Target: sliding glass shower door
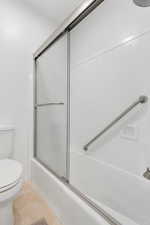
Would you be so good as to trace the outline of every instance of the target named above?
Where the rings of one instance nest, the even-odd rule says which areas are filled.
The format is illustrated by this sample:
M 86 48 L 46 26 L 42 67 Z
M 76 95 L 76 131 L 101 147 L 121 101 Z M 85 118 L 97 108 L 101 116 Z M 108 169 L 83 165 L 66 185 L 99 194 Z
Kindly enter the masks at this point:
M 67 173 L 66 169 L 67 167 L 67 133 L 67 96 L 67 33 L 57 41 L 44 52 L 40 55 L 36 61 L 36 106 L 35 114 L 36 122 L 36 134 L 35 138 L 36 150 L 35 154 L 37 159 L 49 169 L 53 172 L 60 177 L 66 177 Z

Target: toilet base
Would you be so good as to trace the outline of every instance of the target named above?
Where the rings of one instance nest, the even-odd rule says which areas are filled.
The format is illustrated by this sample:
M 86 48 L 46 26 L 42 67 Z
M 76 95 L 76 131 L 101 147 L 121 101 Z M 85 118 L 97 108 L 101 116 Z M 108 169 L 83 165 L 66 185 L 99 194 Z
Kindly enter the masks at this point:
M 12 203 L 11 201 L 7 201 L 9 202 L 0 203 L 0 224 L 5 225 L 14 225 L 14 221 L 13 208 Z

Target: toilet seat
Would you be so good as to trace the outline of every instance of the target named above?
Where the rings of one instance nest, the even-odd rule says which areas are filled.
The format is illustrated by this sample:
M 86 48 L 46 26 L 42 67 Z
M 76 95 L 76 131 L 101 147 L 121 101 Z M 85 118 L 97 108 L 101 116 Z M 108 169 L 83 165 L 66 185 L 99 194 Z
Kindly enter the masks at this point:
M 2 193 L 10 190 L 17 186 L 20 182 L 22 182 L 21 178 L 20 180 L 14 183 L 7 186 L 3 187 L 0 188 L 0 195 Z
M 4 159 L 0 160 L 0 193 L 4 192 L 14 187 L 20 182 L 22 175 L 23 170 L 22 165 L 18 162 L 14 160 L 8 159 Z

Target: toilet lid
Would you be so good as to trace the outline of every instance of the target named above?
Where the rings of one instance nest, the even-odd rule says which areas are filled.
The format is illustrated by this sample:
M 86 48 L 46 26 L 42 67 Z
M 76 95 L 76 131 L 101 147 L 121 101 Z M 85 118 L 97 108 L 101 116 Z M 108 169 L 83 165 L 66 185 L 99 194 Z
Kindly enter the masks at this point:
M 22 174 L 23 170 L 22 165 L 18 162 L 14 160 L 8 159 L 2 159 L 4 160 L 0 160 L 0 189 L 8 186 L 17 182 L 17 180 L 19 180 Z

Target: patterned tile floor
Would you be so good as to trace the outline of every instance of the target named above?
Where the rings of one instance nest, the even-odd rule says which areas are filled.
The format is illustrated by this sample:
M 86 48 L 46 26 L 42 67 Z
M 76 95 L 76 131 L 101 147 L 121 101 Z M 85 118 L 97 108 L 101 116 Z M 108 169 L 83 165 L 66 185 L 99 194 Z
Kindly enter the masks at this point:
M 25 185 L 24 183 L 22 190 L 20 194 L 14 202 L 14 207 L 13 205 L 14 210 L 15 220 L 15 225 L 31 225 L 43 219 L 47 222 L 48 225 L 60 225 L 57 218 L 47 204 L 36 191 L 35 191 L 30 183 L 26 183 Z

